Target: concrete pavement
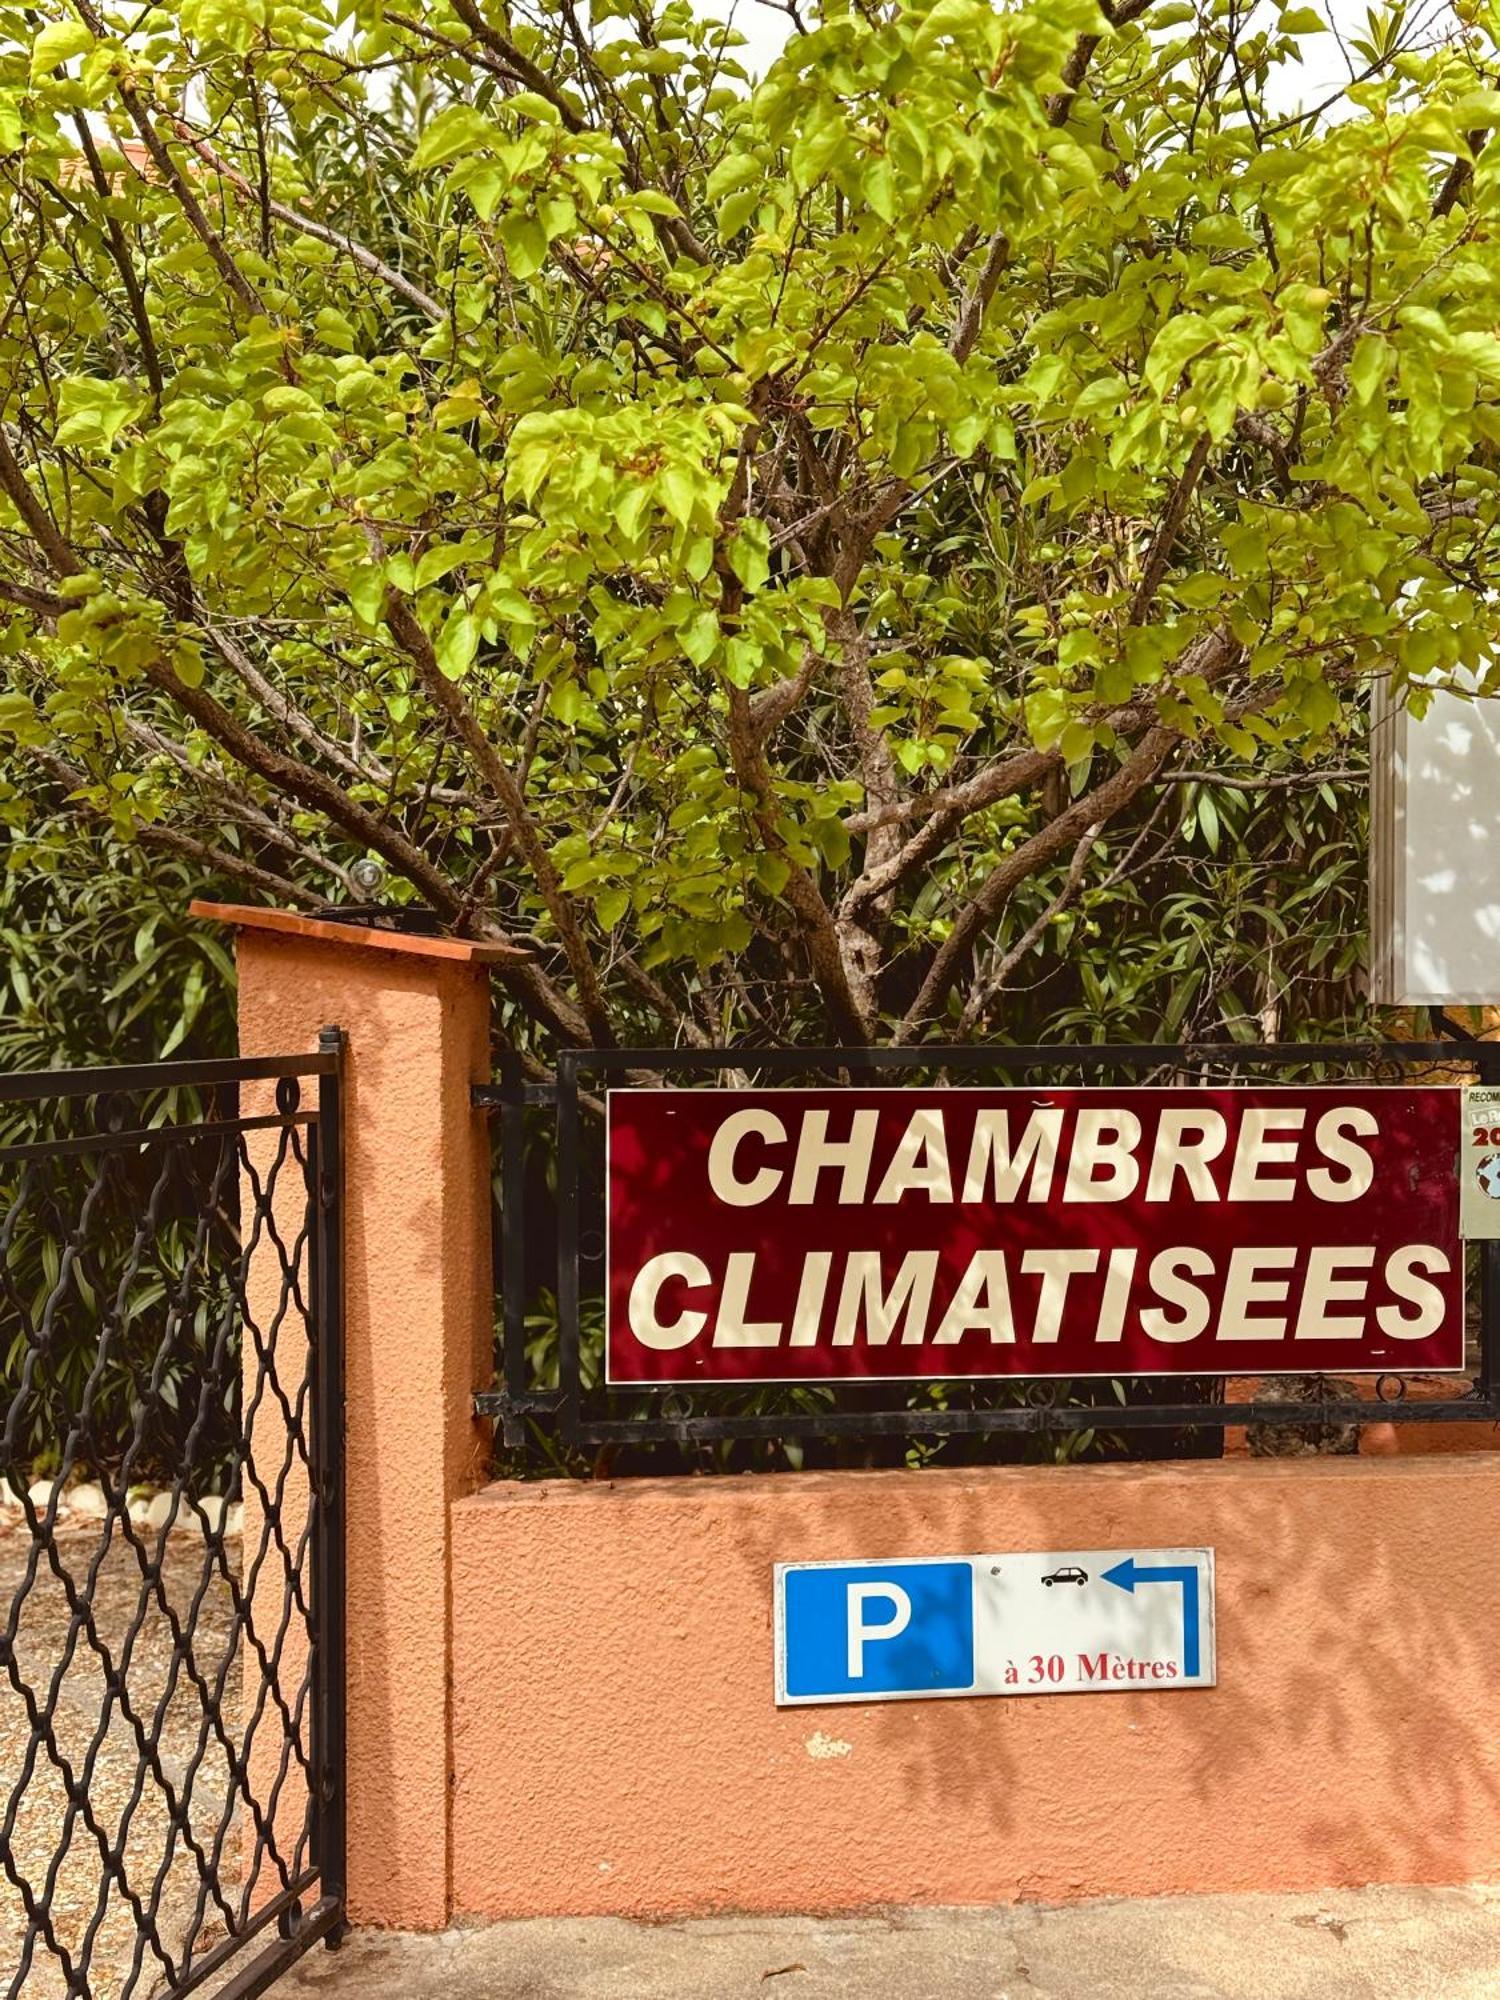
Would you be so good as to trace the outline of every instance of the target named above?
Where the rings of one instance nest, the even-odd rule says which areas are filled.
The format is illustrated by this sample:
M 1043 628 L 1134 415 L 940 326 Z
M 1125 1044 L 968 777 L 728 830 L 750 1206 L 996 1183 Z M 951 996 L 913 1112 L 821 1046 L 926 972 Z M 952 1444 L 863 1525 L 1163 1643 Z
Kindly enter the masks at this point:
M 1222 2000 L 1500 2000 L 1500 1886 L 1459 1889 L 1381 1888 L 1308 1894 L 1178 1898 L 1043 1908 L 901 1911 L 860 1918 L 728 1918 L 645 1925 L 611 1919 L 527 1921 L 425 1937 L 357 1932 L 335 1953 L 317 1949 L 276 1989 L 277 1999 L 396 2000 Z

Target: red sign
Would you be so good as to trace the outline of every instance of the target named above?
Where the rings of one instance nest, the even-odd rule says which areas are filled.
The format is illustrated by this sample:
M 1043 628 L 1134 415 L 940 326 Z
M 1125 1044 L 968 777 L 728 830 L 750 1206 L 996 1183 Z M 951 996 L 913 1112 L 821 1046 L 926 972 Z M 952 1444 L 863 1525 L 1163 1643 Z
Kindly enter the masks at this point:
M 608 1094 L 608 1381 L 618 1384 L 901 1378 L 1142 1376 L 1459 1370 L 1464 1360 L 1463 1268 L 1457 1209 L 1458 1089 L 1335 1087 L 1255 1089 L 1027 1089 L 621 1090 Z

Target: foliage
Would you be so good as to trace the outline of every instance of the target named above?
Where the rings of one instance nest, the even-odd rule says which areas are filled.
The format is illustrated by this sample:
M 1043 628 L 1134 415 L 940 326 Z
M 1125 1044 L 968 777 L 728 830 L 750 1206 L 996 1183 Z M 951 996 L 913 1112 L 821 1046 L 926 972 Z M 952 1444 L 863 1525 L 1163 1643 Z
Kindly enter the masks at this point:
M 79 1464 L 86 1473 L 127 1470 L 131 1479 L 172 1478 L 192 1437 L 194 1468 L 211 1481 L 224 1473 L 237 1429 L 238 1373 L 216 1350 L 225 1301 L 208 1297 L 199 1222 L 201 1153 L 190 1149 L 9 1159 L 0 1165 L 0 1428 L 9 1434 L 0 1472 L 24 1482 L 34 1472 L 51 1472 L 94 1374 Z M 27 830 L 12 832 L 0 881 L 0 1070 L 32 1070 L 232 1051 L 233 967 L 218 939 L 185 916 L 198 876 L 185 865 L 76 824 L 44 784 L 30 795 Z M 0 1105 L 0 1146 L 58 1140 L 102 1124 L 153 1125 L 201 1115 L 190 1092 L 160 1089 L 140 1098 Z M 221 1263 L 231 1258 L 236 1225 L 221 1215 L 214 1241 Z M 46 1323 L 51 1332 L 38 1352 L 26 1338 Z M 175 1329 L 170 1352 L 158 1359 L 168 1320 Z
M 71 1441 L 70 1469 L 126 1485 L 185 1477 L 199 1493 L 228 1485 L 240 1432 L 239 1343 L 227 1336 L 239 1308 L 233 1284 L 241 1252 L 238 1221 L 220 1201 L 210 1207 L 204 1196 L 217 1164 L 206 1145 L 181 1142 L 58 1153 L 4 1164 L 0 1187 L 0 1474 L 17 1484 L 57 1471 L 65 1441 Z M 67 1111 L 52 1106 L 5 1107 L 0 1143 L 69 1140 Z M 180 1091 L 131 1102 L 130 1113 L 155 1126 L 193 1112 Z
M 1402 10 L 1376 11 L 1354 45 L 1361 74 L 1326 117 L 1275 113 L 1277 76 L 1322 23 L 1309 7 L 963 0 L 826 5 L 752 86 L 729 32 L 675 0 L 528 8 L 445 0 L 418 15 L 305 0 L 130 9 L 52 0 L 0 10 L 0 244 L 13 294 L 0 322 L 0 587 L 9 758 L 102 827 L 285 900 L 347 899 L 350 863 L 371 854 L 449 930 L 530 945 L 505 971 L 508 1033 L 540 1062 L 550 1042 L 1011 1034 L 1030 1017 L 1057 1033 L 1309 1030 L 1355 1006 L 1347 810 L 1301 776 L 1303 759 L 1347 761 L 1364 683 L 1487 672 L 1500 366 L 1494 7 L 1466 0 L 1448 37 L 1420 47 Z
M 11 837 L 0 880 L 0 1070 L 42 1069 L 232 1053 L 234 967 L 218 938 L 186 917 L 186 906 L 201 880 L 183 865 L 42 814 L 44 802 L 34 797 L 31 829 Z

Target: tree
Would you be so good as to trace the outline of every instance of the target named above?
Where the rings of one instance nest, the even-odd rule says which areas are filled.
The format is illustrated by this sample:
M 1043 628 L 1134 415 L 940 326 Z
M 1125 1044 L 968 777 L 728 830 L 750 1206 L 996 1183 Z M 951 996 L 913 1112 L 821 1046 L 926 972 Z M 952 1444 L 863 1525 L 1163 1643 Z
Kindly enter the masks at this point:
M 534 947 L 505 971 L 508 1034 L 523 1045 L 812 1036 L 863 1042 L 1002 1031 L 1021 962 L 1132 893 L 1187 820 L 1201 845 L 1246 777 L 1315 801 L 1373 673 L 1407 686 L 1488 669 L 1500 408 L 1496 11 L 1468 4 L 1448 38 L 1418 49 L 1401 10 L 1373 14 L 1337 107 L 1278 114 L 1278 77 L 1321 22 L 1311 8 L 1076 0 L 998 10 L 983 0 L 847 5 L 800 17 L 780 60 L 752 86 L 730 32 L 677 4 L 609 0 L 530 11 L 458 0 L 420 11 L 190 0 L 176 14 L 49 0 L 0 13 L 0 245 L 12 293 L 0 323 L 0 566 L 12 820 L 25 820 L 30 772 L 99 823 L 283 901 L 348 900 L 351 862 L 370 855 L 447 930 Z M 1241 999 L 1247 1033 L 1270 1003 Z

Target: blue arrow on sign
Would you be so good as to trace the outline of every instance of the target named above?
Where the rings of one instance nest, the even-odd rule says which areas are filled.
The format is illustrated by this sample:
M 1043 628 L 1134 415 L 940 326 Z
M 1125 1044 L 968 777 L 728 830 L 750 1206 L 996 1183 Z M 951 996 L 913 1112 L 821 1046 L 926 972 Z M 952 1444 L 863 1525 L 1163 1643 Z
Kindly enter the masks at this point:
M 1102 1580 L 1133 1594 L 1138 1584 L 1153 1583 L 1179 1584 L 1183 1598 L 1184 1672 L 1188 1679 L 1198 1678 L 1201 1667 L 1200 1642 L 1199 1569 L 1193 1565 L 1153 1567 L 1138 1565 L 1133 1557 L 1128 1557 L 1102 1574 Z

